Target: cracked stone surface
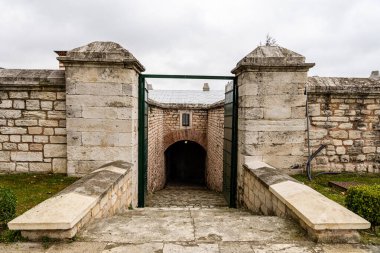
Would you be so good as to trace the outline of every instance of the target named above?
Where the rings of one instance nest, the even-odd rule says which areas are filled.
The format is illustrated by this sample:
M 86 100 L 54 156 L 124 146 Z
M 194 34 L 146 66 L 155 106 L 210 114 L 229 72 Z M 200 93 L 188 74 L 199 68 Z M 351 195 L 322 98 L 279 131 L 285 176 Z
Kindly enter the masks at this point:
M 207 242 L 230 241 L 256 241 L 260 242 L 267 241 L 271 242 L 284 241 L 305 240 L 303 233 L 294 222 L 277 217 L 255 216 L 246 211 L 226 208 L 214 209 L 174 208 L 144 208 L 130 211 L 122 215 L 106 218 L 93 223 L 83 230 L 79 235 L 80 238 L 86 241 L 129 243 L 160 242 Z

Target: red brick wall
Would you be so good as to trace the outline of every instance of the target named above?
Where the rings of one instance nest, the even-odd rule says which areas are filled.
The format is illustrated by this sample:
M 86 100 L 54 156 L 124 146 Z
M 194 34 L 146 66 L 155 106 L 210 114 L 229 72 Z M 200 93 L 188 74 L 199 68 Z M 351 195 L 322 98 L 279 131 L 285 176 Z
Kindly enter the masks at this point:
M 165 109 L 154 105 L 150 105 L 148 120 L 148 191 L 153 192 L 161 189 L 165 186 L 166 180 L 164 154 L 165 150 L 173 144 L 182 140 L 188 140 L 193 141 L 201 145 L 207 152 L 206 176 L 207 186 L 211 189 L 220 191 L 222 187 L 222 175 L 223 133 L 224 111 L 223 107 L 211 109 L 180 109 Z M 180 120 L 180 112 L 187 112 L 191 114 L 191 127 L 182 127 Z M 208 145 L 208 142 L 212 143 L 212 147 Z
M 148 129 L 148 191 L 153 192 L 161 189 L 165 186 L 166 178 L 165 168 L 164 153 L 164 141 L 163 137 L 164 133 L 164 110 L 155 106 L 149 106 Z
M 224 106 L 209 109 L 208 114 L 207 142 L 208 142 L 206 173 L 206 180 L 208 188 L 217 191 L 221 192 L 223 185 L 223 148 L 224 126 Z

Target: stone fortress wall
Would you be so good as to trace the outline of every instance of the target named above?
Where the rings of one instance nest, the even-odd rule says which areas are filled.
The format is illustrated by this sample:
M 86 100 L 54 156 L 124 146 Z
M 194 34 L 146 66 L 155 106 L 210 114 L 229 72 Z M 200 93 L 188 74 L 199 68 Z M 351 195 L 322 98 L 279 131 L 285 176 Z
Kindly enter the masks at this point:
M 58 236 L 71 237 L 86 223 L 99 215 L 96 205 L 103 206 L 104 217 L 129 207 L 136 207 L 138 203 L 137 191 L 138 125 L 138 77 L 145 69 L 131 53 L 115 42 L 94 42 L 59 55 L 58 59 L 64 66 L 66 70 L 16 70 L 0 69 L 0 172 L 57 172 L 75 176 L 84 176 L 84 180 L 100 194 L 87 199 L 89 203 L 76 202 L 78 215 L 74 220 L 67 220 L 69 226 L 54 226 Z M 265 210 L 264 201 L 269 209 L 283 208 L 278 199 L 283 199 L 286 207 L 298 209 L 310 204 L 290 202 L 295 185 L 291 182 L 265 185 L 270 191 L 260 188 L 255 190 L 258 181 L 264 178 L 257 173 L 272 171 L 275 175 L 304 167 L 307 158 L 308 128 L 306 113 L 310 116 L 310 144 L 312 152 L 321 144 L 327 144 L 326 148 L 314 163 L 315 169 L 367 172 L 379 172 L 379 162 L 380 80 L 378 74 L 362 79 L 308 77 L 307 72 L 314 64 L 305 62 L 305 57 L 287 49 L 277 46 L 259 46 L 240 61 L 232 72 L 236 77 L 238 90 L 239 106 L 237 186 L 237 203 Z M 207 150 L 208 169 L 207 173 L 208 185 L 211 189 L 220 190 L 222 166 L 223 116 L 223 103 L 206 107 L 166 107 L 151 102 L 149 120 L 154 127 L 149 128 L 151 140 L 149 150 L 157 160 L 150 160 L 149 167 L 156 166 L 151 175 L 156 181 L 148 185 L 154 190 L 163 186 L 163 151 L 178 140 L 189 140 L 197 142 Z M 28 231 L 41 230 L 53 224 L 44 224 L 43 216 L 33 215 L 32 221 L 24 215 L 15 229 Z M 179 111 L 185 109 L 193 113 L 193 129 L 176 129 L 179 124 Z M 337 229 L 351 230 L 369 228 L 369 223 L 360 219 L 356 225 L 350 220 L 342 221 L 345 227 L 336 222 Z M 314 193 L 309 187 L 305 196 L 304 185 L 297 184 L 304 199 L 313 202 Z M 82 185 L 69 193 L 65 203 L 72 202 L 71 194 L 78 191 L 83 198 Z M 99 180 L 107 180 L 104 189 L 98 188 L 93 182 Z M 323 199 L 316 203 L 322 208 L 315 218 L 321 217 L 325 208 L 318 203 L 326 203 Z M 59 217 L 61 210 L 50 208 L 48 212 Z M 264 197 L 271 192 L 278 198 L 270 204 L 271 196 Z M 53 200 L 42 202 L 42 206 L 48 203 Z M 60 234 L 70 230 L 68 235 Z M 344 238 L 347 231 L 342 231 Z
M 65 70 L 22 70 L 0 69 L 0 172 L 51 172 L 82 176 L 106 163 L 121 159 L 132 163 L 132 175 L 137 178 L 137 78 L 143 67 L 130 53 L 115 43 L 95 42 L 69 52 L 67 56 L 57 57 L 65 66 Z M 370 172 L 379 172 L 380 139 L 379 120 L 380 116 L 379 77 L 374 75 L 370 78 L 329 78 L 307 77 L 307 70 L 314 65 L 305 63 L 305 57 L 284 48 L 274 46 L 258 48 L 244 58 L 233 71 L 237 77 L 239 93 L 239 164 L 246 160 L 260 160 L 280 169 L 303 168 L 307 158 L 306 100 L 308 100 L 310 123 L 310 143 L 312 152 L 322 143 L 328 145 L 313 163 L 313 168 L 322 170 Z M 208 150 L 208 176 L 222 170 L 222 107 L 195 110 L 193 117 L 195 129 L 184 130 L 175 128 L 179 119 L 174 116 L 180 108 L 163 108 L 158 105 L 151 105 L 150 122 L 156 126 L 150 129 L 150 147 L 155 157 L 150 163 L 150 167 L 155 166 L 162 176 L 149 186 L 153 190 L 163 186 L 163 150 L 176 141 L 186 138 L 197 142 Z M 208 178 L 211 188 L 218 189 L 220 183 Z M 169 130 L 161 129 L 161 125 L 167 125 Z

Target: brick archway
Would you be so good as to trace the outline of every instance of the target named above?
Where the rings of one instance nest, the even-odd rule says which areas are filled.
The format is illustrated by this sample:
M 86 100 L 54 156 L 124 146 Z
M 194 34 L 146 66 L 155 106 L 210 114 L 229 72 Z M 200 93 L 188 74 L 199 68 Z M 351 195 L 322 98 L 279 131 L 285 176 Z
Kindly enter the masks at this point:
M 170 146 L 178 141 L 187 140 L 195 142 L 202 146 L 206 151 L 207 149 L 207 137 L 206 133 L 201 133 L 197 131 L 193 130 L 189 130 L 183 129 L 185 130 L 180 130 L 172 131 L 164 136 L 164 150 L 165 150 Z

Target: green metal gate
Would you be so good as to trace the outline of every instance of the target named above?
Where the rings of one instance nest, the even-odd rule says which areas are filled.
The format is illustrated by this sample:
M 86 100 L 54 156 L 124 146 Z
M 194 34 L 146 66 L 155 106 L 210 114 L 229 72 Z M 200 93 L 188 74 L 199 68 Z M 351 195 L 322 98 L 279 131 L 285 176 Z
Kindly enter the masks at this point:
M 237 91 L 236 78 L 232 76 L 214 76 L 192 75 L 167 75 L 145 74 L 140 74 L 139 79 L 139 90 L 138 115 L 139 119 L 138 148 L 139 153 L 138 162 L 138 207 L 144 207 L 147 190 L 147 174 L 148 154 L 147 150 L 148 146 L 148 105 L 147 101 L 148 97 L 148 92 L 146 86 L 146 78 L 180 79 L 200 79 L 223 80 L 233 80 L 233 88 L 231 92 L 226 94 L 225 110 L 229 110 L 227 115 L 225 111 L 225 129 L 224 140 L 223 165 L 223 193 L 230 207 L 236 207 L 236 181 L 237 159 Z M 228 125 L 226 128 L 226 122 Z

